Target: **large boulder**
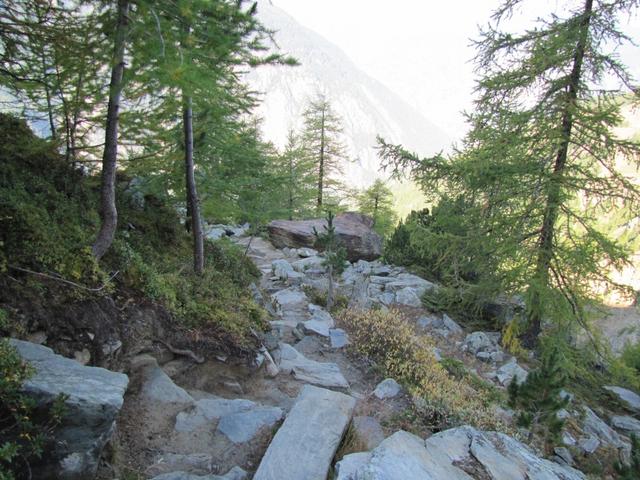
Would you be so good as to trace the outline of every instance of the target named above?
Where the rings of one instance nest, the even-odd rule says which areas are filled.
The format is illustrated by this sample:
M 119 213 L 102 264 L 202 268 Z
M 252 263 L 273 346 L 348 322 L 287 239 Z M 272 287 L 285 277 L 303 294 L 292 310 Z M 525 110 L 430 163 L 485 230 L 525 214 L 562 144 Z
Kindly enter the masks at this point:
M 44 464 L 34 465 L 33 478 L 46 479 L 85 479 L 94 477 L 102 450 L 109 439 L 115 426 L 115 419 L 123 404 L 123 399 L 128 383 L 128 376 L 101 368 L 84 366 L 76 361 L 57 355 L 49 347 L 12 339 L 11 344 L 15 347 L 22 358 L 34 367 L 35 373 L 23 386 L 24 392 L 35 400 L 39 407 L 46 408 L 61 394 L 66 395 L 64 416 L 55 433 L 56 441 L 54 446 L 43 455 Z
M 382 250 L 382 237 L 372 229 L 373 222 L 371 218 L 355 212 L 347 212 L 335 216 L 334 225 L 338 236 L 345 246 L 349 261 L 356 261 L 360 259 L 371 260 L 380 257 Z M 324 232 L 324 227 L 328 223 L 323 219 L 299 220 L 298 221 L 282 220 L 274 220 L 267 226 L 271 242 L 278 248 L 314 247 L 315 243 L 314 228 L 320 233 Z

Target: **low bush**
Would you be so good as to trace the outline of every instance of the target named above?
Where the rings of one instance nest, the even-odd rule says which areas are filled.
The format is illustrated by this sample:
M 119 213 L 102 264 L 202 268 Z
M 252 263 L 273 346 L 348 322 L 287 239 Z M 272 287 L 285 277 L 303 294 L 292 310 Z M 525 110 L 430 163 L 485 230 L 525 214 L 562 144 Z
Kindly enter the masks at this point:
M 339 321 L 348 332 L 358 352 L 376 363 L 382 370 L 384 375 L 394 378 L 405 386 L 414 399 L 414 403 L 421 419 L 434 431 L 465 423 L 471 424 L 482 428 L 495 428 L 499 426 L 499 420 L 490 412 L 491 399 L 488 392 L 476 390 L 466 378 L 455 379 L 438 363 L 433 354 L 433 346 L 425 336 L 417 336 L 413 328 L 400 311 L 394 310 L 385 311 L 379 310 L 359 311 L 347 310 L 340 315 Z

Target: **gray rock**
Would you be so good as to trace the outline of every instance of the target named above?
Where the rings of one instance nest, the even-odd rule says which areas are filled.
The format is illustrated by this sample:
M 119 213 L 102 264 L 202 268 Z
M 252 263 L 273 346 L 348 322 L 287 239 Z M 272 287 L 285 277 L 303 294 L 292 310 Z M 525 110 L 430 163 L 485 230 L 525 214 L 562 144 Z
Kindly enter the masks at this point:
M 311 319 L 305 322 L 304 323 L 304 331 L 308 334 L 317 334 L 326 337 L 330 336 L 329 330 L 335 326 L 334 320 L 328 312 L 317 306 L 310 304 L 309 309 L 311 313 Z
M 562 443 L 567 446 L 575 446 L 577 443 L 576 439 L 568 432 L 563 430 L 562 435 Z
M 221 228 L 212 228 L 207 231 L 206 230 L 205 236 L 207 239 L 214 240 L 218 240 L 223 237 L 227 235 L 225 229 Z
M 273 275 L 277 277 L 282 280 L 288 279 L 290 274 L 294 272 L 292 265 L 287 261 L 283 259 L 278 259 L 273 261 L 271 266 Z
M 571 454 L 569 450 L 565 447 L 555 447 L 554 450 L 555 455 L 562 461 L 560 463 L 564 464 L 568 466 L 572 466 L 574 462 Z
M 299 289 L 292 287 L 287 289 L 281 290 L 272 295 L 272 299 L 277 306 L 278 310 L 297 308 L 306 308 L 306 307 L 308 301 L 306 295 Z
M 298 260 L 292 263 L 292 266 L 295 271 L 302 273 L 307 272 L 311 270 L 324 270 L 323 264 L 324 260 L 321 256 L 313 256 Z
M 222 433 L 230 440 L 234 443 L 243 443 L 251 441 L 262 429 L 271 427 L 282 419 L 283 413 L 281 409 L 277 407 L 258 407 L 250 410 L 233 413 L 223 416 L 218 423 L 217 430 Z
M 402 387 L 392 378 L 387 378 L 378 384 L 372 394 L 379 399 L 395 398 L 400 392 Z
M 584 480 L 584 475 L 577 470 L 548 461 L 537 456 L 525 445 L 502 433 L 481 431 L 467 426 L 444 431 L 434 435 L 425 441 L 407 432 L 400 431 L 385 440 L 369 454 L 353 454 L 358 457 L 345 456 L 341 463 L 348 467 L 348 471 L 343 470 L 341 464 L 338 469 L 339 479 L 344 480 L 469 480 L 473 478 L 508 480 L 542 479 L 547 480 Z
M 384 293 L 378 297 L 378 301 L 383 305 L 388 306 L 394 303 L 395 301 L 395 294 L 391 292 L 386 292 Z
M 325 387 L 344 388 L 349 388 L 349 384 L 342 374 L 338 366 L 334 363 L 321 363 L 308 359 L 289 344 L 280 343 L 280 347 L 281 353 L 280 370 L 285 373 L 293 375 L 296 379 L 306 383 Z
M 364 446 L 367 451 L 376 448 L 385 438 L 381 425 L 375 418 L 368 416 L 357 416 L 353 418 L 352 426 L 355 434 L 360 443 Z
M 102 449 L 111 436 L 117 415 L 123 405 L 123 397 L 128 385 L 128 377 L 124 374 L 112 372 L 102 368 L 81 366 L 78 362 L 55 354 L 49 348 L 27 342 L 11 339 L 11 344 L 15 347 L 22 358 L 34 367 L 35 374 L 23 384 L 23 391 L 39 405 L 48 405 L 60 394 L 67 394 L 65 415 L 56 431 L 56 443 L 46 454 L 46 464 L 41 468 L 54 472 L 55 478 L 76 479 L 94 478 Z M 34 478 L 47 477 L 39 470 L 33 472 Z
M 206 398 L 198 400 L 191 408 L 178 413 L 174 429 L 178 432 L 190 432 L 201 429 L 211 429 L 215 421 L 217 421 L 217 431 L 221 433 L 234 443 L 243 443 L 251 441 L 263 428 L 271 427 L 282 418 L 283 413 L 280 408 L 263 406 L 249 400 L 241 399 Z
M 196 475 L 181 471 L 162 474 L 152 478 L 151 480 L 249 480 L 249 474 L 239 467 L 234 467 L 224 475 Z
M 588 407 L 584 406 L 584 411 L 585 413 L 582 428 L 585 433 L 596 437 L 603 443 L 618 448 L 624 447 L 624 443 L 618 434 L 601 419 Z
M 578 447 L 586 454 L 591 454 L 595 452 L 599 447 L 601 442 L 597 437 L 592 435 L 580 438 L 578 442 Z
M 86 365 L 90 362 L 91 358 L 91 354 L 88 349 L 85 348 L 80 351 L 75 351 L 74 354 L 74 358 L 76 361 L 82 365 Z
M 318 251 L 314 249 L 310 248 L 303 247 L 296 250 L 297 255 L 302 258 L 307 258 L 311 257 L 316 256 L 318 255 Z
M 382 277 L 387 277 L 392 274 L 392 269 L 390 266 L 386 265 L 382 265 L 374 267 L 371 270 L 372 275 Z
M 615 386 L 605 386 L 604 388 L 609 391 L 613 393 L 633 412 L 640 413 L 640 395 L 639 395 L 632 391 L 621 387 Z
M 422 302 L 420 298 L 419 290 L 413 287 L 405 287 L 395 292 L 395 303 L 399 304 L 418 308 L 422 306 Z
M 624 432 L 628 434 L 634 433 L 640 437 L 640 420 L 629 416 L 611 416 L 611 425 L 615 428 Z
M 473 332 L 467 335 L 463 343 L 463 348 L 467 351 L 474 355 L 480 352 L 489 352 L 498 350 L 499 347 L 493 337 L 486 332 L 478 331 L 477 332 Z
M 346 212 L 335 216 L 334 223 L 336 233 L 346 250 L 349 261 L 355 261 L 359 259 L 371 260 L 380 256 L 382 251 L 382 238 L 372 228 L 372 220 L 364 215 L 353 212 Z M 267 227 L 271 242 L 278 248 L 289 247 L 314 247 L 316 240 L 314 233 L 314 228 L 319 232 L 323 232 L 326 225 L 326 219 L 313 219 L 296 221 L 278 220 L 272 221 Z
M 179 432 L 190 432 L 209 425 L 214 421 L 219 419 L 224 416 L 240 412 L 245 412 L 257 407 L 257 404 L 249 400 L 241 399 L 214 399 L 206 398 L 196 401 L 193 406 L 179 413 L 176 417 L 175 430 Z
M 302 390 L 293 407 L 267 449 L 252 480 L 326 480 L 333 458 L 351 418 L 355 404 L 355 399 L 343 394 L 307 385 Z
M 154 476 L 161 474 L 180 471 L 192 474 L 208 474 L 212 472 L 214 467 L 214 463 L 212 455 L 204 453 L 183 454 L 169 453 L 163 453 L 156 457 L 153 465 L 146 469 L 146 474 Z
M 503 365 L 497 370 L 496 375 L 497 379 L 500 384 L 504 386 L 508 386 L 511 382 L 514 377 L 517 378 L 517 382 L 521 383 L 525 381 L 528 375 L 528 372 L 520 366 L 518 364 L 515 358 L 512 358 L 510 361 Z
M 335 328 L 329 330 L 329 335 L 331 344 L 331 348 L 342 348 L 350 344 L 350 342 L 347 333 L 343 329 Z
M 142 371 L 142 376 L 143 380 L 140 394 L 142 398 L 155 403 L 191 404 L 195 401 L 185 390 L 175 384 L 167 374 L 154 362 L 147 366 Z
M 357 472 L 360 468 L 364 468 L 369 462 L 372 454 L 368 452 L 359 452 L 346 455 L 335 465 L 335 474 L 336 472 L 335 480 L 343 480 L 356 479 Z

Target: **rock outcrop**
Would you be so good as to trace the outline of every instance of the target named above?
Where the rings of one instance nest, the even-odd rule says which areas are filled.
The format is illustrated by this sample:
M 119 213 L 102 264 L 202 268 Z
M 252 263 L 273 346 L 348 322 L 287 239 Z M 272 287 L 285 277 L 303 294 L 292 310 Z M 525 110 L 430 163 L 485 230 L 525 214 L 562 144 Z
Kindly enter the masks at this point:
M 335 216 L 334 223 L 337 235 L 346 247 L 349 261 L 356 261 L 360 259 L 371 260 L 379 257 L 382 252 L 382 238 L 372 228 L 373 223 L 371 218 L 355 212 L 348 212 Z M 314 247 L 315 243 L 314 228 L 321 234 L 327 224 L 325 219 L 299 220 L 298 221 L 280 220 L 273 221 L 267 226 L 271 242 L 278 248 Z
M 438 433 L 424 441 L 415 435 L 402 431 L 398 431 L 369 453 L 358 453 L 345 456 L 336 466 L 338 471 L 337 480 L 357 480 L 361 479 L 374 480 L 464 480 L 479 479 L 512 480 L 540 479 L 553 480 L 584 480 L 584 475 L 578 471 L 538 457 L 525 445 L 502 433 L 481 431 L 469 426 L 463 426 Z
M 47 407 L 61 394 L 66 395 L 65 410 L 61 425 L 57 428 L 55 446 L 43 455 L 44 463 L 33 466 L 33 478 L 46 479 L 50 478 L 76 480 L 91 478 L 95 475 L 100 455 L 104 446 L 111 436 L 115 423 L 115 419 L 123 404 L 123 399 L 128 383 L 128 376 L 101 368 L 84 366 L 76 361 L 57 355 L 48 347 L 17 340 L 11 340 L 11 344 L 15 347 L 22 358 L 34 367 L 35 373 L 23 386 L 24 391 L 37 402 L 38 407 Z

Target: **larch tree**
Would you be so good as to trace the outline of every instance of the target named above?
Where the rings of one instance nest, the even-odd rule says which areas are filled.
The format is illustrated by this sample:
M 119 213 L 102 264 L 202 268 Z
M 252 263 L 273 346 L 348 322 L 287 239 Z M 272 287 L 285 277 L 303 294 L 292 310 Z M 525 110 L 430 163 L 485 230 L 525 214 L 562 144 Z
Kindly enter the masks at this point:
M 373 219 L 373 229 L 385 237 L 391 233 L 397 221 L 397 216 L 393 209 L 393 193 L 382 180 L 377 179 L 371 186 L 358 193 L 356 198 L 359 212 L 369 216 Z
M 287 142 L 279 158 L 279 172 L 285 195 L 284 201 L 286 214 L 289 220 L 303 217 L 314 210 L 313 205 L 317 197 L 316 185 L 315 164 L 310 156 L 305 153 L 300 137 L 291 129 L 287 137 Z
M 341 120 L 333 110 L 328 100 L 323 95 L 319 95 L 310 102 L 304 113 L 304 127 L 302 135 L 304 148 L 315 164 L 317 178 L 316 209 L 318 213 L 322 211 L 326 191 L 339 188 L 339 181 L 334 177 L 342 173 L 341 165 L 347 158 L 344 145 L 341 140 L 342 129 Z
M 117 7 L 117 20 L 115 28 L 113 57 L 111 65 L 111 74 L 105 131 L 105 143 L 102 164 L 100 198 L 100 211 L 101 225 L 92 249 L 94 256 L 99 259 L 105 254 L 113 242 L 117 226 L 117 216 L 115 182 L 117 166 L 118 138 L 119 113 L 121 96 L 124 84 L 125 52 L 127 42 L 128 26 L 129 21 L 128 17 L 130 4 L 129 0 L 118 0 Z
M 499 30 L 523 1 L 508 0 L 495 13 L 478 42 L 477 71 L 480 77 L 476 89 L 475 109 L 469 116 L 471 129 L 461 150 L 449 158 L 439 156 L 422 160 L 398 146 L 380 141 L 380 151 L 386 165 L 396 168 L 409 167 L 425 191 L 457 192 L 471 202 L 467 214 L 475 218 L 475 235 L 467 240 L 487 244 L 484 249 L 498 265 L 492 278 L 505 293 L 523 293 L 527 302 L 524 323 L 516 326 L 526 347 L 535 347 L 545 322 L 567 335 L 576 324 L 588 329 L 584 305 L 595 297 L 594 285 L 599 282 L 612 283 L 604 264 L 614 268 L 624 263 L 627 253 L 610 233 L 599 227 L 599 219 L 618 211 L 637 212 L 640 193 L 637 186 L 616 167 L 620 157 L 637 164 L 640 152 L 638 143 L 617 137 L 613 129 L 621 123 L 620 98 L 626 91 L 637 97 L 631 76 L 616 55 L 616 47 L 631 40 L 620 29 L 621 17 L 631 13 L 639 6 L 637 1 L 581 0 L 550 16 L 522 34 Z

